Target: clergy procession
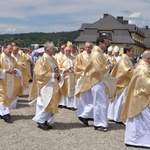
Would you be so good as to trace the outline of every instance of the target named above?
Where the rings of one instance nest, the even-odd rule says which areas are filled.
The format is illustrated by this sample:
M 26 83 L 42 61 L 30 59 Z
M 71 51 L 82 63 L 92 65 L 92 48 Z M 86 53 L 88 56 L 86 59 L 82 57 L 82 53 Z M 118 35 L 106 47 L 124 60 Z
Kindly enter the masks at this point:
M 101 132 L 109 132 L 109 122 L 113 122 L 121 126 L 125 126 L 124 140 L 125 146 L 131 146 L 150 147 L 150 50 L 146 50 L 141 54 L 141 58 L 136 63 L 132 64 L 132 59 L 134 55 L 134 47 L 128 44 L 124 44 L 123 51 L 122 53 L 117 45 L 113 47 L 106 35 L 101 35 L 96 39 L 96 44 L 89 41 L 84 43 L 84 48 L 80 51 L 76 45 L 72 44 L 62 44 L 58 53 L 53 42 L 47 42 L 41 49 L 37 43 L 33 51 L 29 47 L 25 50 L 21 50 L 15 41 L 8 44 L 4 43 L 0 45 L 0 118 L 5 122 L 10 124 L 13 123 L 13 118 L 10 111 L 16 109 L 19 97 L 23 96 L 25 90 L 31 85 L 28 94 L 29 106 L 36 110 L 33 119 L 39 129 L 48 131 L 53 129 L 53 125 L 55 122 L 55 115 L 58 114 L 60 109 L 67 109 L 70 111 L 74 111 L 75 115 L 84 127 L 89 127 L 89 123 L 92 122 L 94 131 Z

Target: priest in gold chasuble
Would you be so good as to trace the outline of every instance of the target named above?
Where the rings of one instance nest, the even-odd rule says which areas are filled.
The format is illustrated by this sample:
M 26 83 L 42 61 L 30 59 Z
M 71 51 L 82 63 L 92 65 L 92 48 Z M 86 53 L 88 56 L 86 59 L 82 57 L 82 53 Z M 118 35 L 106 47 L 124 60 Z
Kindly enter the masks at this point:
M 108 112 L 108 119 L 112 120 L 118 123 L 118 122 L 122 122 L 120 116 L 122 111 L 123 103 L 124 105 L 124 100 L 126 95 L 126 91 L 131 79 L 132 75 L 134 71 L 133 65 L 132 64 L 131 59 L 134 53 L 134 50 L 132 46 L 130 45 L 125 45 L 124 49 L 124 53 L 121 58 L 117 63 L 113 69 L 111 73 L 112 77 L 116 77 L 117 79 L 116 91 L 114 97 L 110 103 L 109 105 Z
M 70 47 L 66 47 L 64 51 L 65 56 L 63 58 L 60 64 L 59 63 L 59 67 L 61 75 L 61 80 L 59 84 L 61 89 L 62 94 L 63 96 L 62 95 L 62 100 L 60 104 L 60 106 L 64 106 L 68 108 L 74 110 L 72 109 L 76 109 L 76 99 L 74 98 L 75 94 L 75 80 L 74 67 L 74 63 L 75 57 L 74 59 L 71 55 L 71 49 Z
M 65 55 L 64 54 L 64 50 L 66 46 L 67 45 L 61 45 L 60 50 L 60 52 L 54 56 L 56 60 L 58 65 L 59 65 Z
M 5 120 L 3 121 L 9 122 L 11 119 L 9 111 L 9 107 L 18 96 L 22 95 L 23 91 L 23 81 L 21 72 L 18 68 L 18 66 L 15 60 L 11 55 L 12 51 L 12 46 L 9 44 L 5 45 L 4 46 L 4 51 L 0 56 L 0 96 L 0 116 Z
M 117 62 L 115 57 L 114 57 L 112 53 L 113 51 L 113 47 L 111 46 L 109 46 L 107 50 L 108 51 L 106 55 L 105 53 L 104 55 L 106 58 L 107 64 L 111 65 L 110 66 L 110 73 L 111 71 Z
M 150 100 L 150 50 L 146 50 L 142 55 L 142 58 L 137 65 L 130 82 L 126 97 L 125 102 L 121 116 L 122 122 L 126 123 L 125 136 L 125 144 L 136 146 L 143 146 L 148 147 L 150 148 Z
M 29 103 L 32 104 L 35 102 L 36 102 L 36 113 L 33 119 L 32 120 L 36 122 L 37 122 L 39 128 L 43 129 L 44 130 L 48 130 L 52 128 L 51 124 L 55 123 L 54 122 L 54 114 L 58 113 L 58 106 L 60 102 L 61 98 L 61 94 L 58 82 L 59 73 L 59 69 L 58 68 L 57 63 L 54 57 L 53 57 L 55 53 L 55 47 L 53 43 L 52 42 L 48 42 L 47 44 L 46 42 L 44 49 L 45 49 L 45 53 L 43 55 L 37 62 L 35 66 L 34 71 L 33 81 L 31 87 L 31 89 L 29 95 L 29 100 L 33 100 Z
M 92 48 L 93 48 L 93 46 L 91 42 L 86 42 L 85 45 L 85 51 L 81 52 L 83 53 L 78 54 L 75 60 L 75 66 L 74 71 L 76 75 L 76 82 L 81 76 L 82 75 L 83 77 L 83 73 L 86 67 L 86 66 L 88 63 Z
M 82 121 L 86 126 L 90 125 L 88 123 L 88 121 L 93 119 L 94 121 L 94 129 L 100 131 L 100 130 L 105 131 L 107 131 L 108 123 L 107 119 L 108 103 L 108 96 L 106 92 L 106 86 L 104 82 L 102 81 L 103 77 L 108 75 L 109 73 L 109 67 L 103 54 L 106 49 L 107 45 L 107 40 L 108 40 L 106 36 L 102 36 L 97 39 L 96 44 L 99 46 L 94 46 L 90 55 L 90 57 L 87 65 L 84 71 L 83 81 L 79 91 L 80 92 L 75 95 L 80 96 L 80 100 L 84 102 L 84 98 L 85 99 L 89 101 L 89 106 L 88 103 L 85 103 L 81 109 L 80 107 L 80 112 L 77 112 L 77 115 L 80 121 Z M 88 97 L 89 89 L 92 94 L 92 97 Z M 80 113 L 82 109 L 83 109 L 82 113 Z
M 76 93 L 78 93 L 82 84 L 84 73 L 84 71 L 88 63 L 90 56 L 93 46 L 94 45 L 90 42 L 86 42 L 85 45 L 85 51 L 84 51 L 78 55 L 77 56 L 75 60 L 75 66 L 74 70 L 76 77 L 75 93 L 76 96 Z M 93 102 L 89 99 L 92 99 L 92 94 L 89 90 L 88 98 L 86 98 L 88 99 L 84 98 L 84 101 L 80 100 L 80 98 L 74 97 L 78 99 L 78 116 L 80 116 L 80 112 L 81 114 L 84 109 L 82 108 L 83 104 L 84 106 L 86 102 L 88 106 L 89 104 L 90 106 L 90 102 Z M 88 109 L 87 105 L 86 108 Z
M 78 51 L 78 47 L 77 46 L 73 44 L 72 46 L 71 44 L 71 56 L 74 58 L 76 58 L 79 53 Z
M 23 77 L 23 82 L 24 88 L 28 88 L 29 84 L 29 82 L 28 82 L 30 78 L 30 70 L 28 68 L 27 63 L 27 59 L 25 55 L 26 54 L 21 54 L 24 52 L 20 53 L 22 52 L 19 53 L 19 51 L 21 51 L 18 46 L 13 46 L 12 58 L 13 57 L 14 57 L 18 65 L 20 70 L 21 70 Z
M 13 50 L 11 55 L 16 61 L 20 71 L 21 71 L 23 79 L 23 87 L 24 89 L 27 88 L 29 83 L 28 83 L 30 76 L 30 72 L 27 66 L 27 63 L 25 55 L 22 51 L 21 55 L 19 52 L 20 51 L 18 46 L 13 46 Z M 10 106 L 10 108 L 16 108 L 18 98 L 17 97 Z

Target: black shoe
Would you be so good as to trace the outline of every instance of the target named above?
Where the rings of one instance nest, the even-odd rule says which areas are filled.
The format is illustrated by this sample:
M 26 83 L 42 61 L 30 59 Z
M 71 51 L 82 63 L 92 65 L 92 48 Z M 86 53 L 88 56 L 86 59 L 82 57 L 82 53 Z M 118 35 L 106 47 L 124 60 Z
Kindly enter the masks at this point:
M 7 115 L 2 116 L 2 118 L 5 122 L 10 123 L 12 123 L 12 120 L 10 114 L 5 114 Z
M 88 121 L 88 119 L 80 117 L 77 118 L 87 126 L 89 126 Z
M 116 122 L 112 119 L 109 119 L 110 122 Z
M 96 126 L 94 126 L 94 130 L 106 132 L 108 131 L 108 127 Z
M 125 144 L 127 148 L 128 147 L 139 148 L 150 149 L 149 147 L 143 146 L 139 146 L 135 145 Z
M 87 118 L 88 121 L 94 121 L 94 119 L 92 118 Z
M 63 108 L 63 105 L 59 105 L 58 108 Z
M 71 107 L 67 109 L 70 109 L 68 110 L 76 111 L 78 109 L 76 109 L 72 107 Z
M 52 126 L 47 123 L 47 120 L 45 123 L 48 128 L 50 129 L 54 128 Z
M 117 122 L 115 121 L 116 124 L 125 125 L 123 122 Z
M 32 82 L 34 80 L 30 79 L 29 82 Z
M 133 145 L 125 144 L 127 148 L 128 147 L 136 147 Z
M 48 126 L 44 123 L 38 123 L 38 127 L 43 130 L 49 130 Z

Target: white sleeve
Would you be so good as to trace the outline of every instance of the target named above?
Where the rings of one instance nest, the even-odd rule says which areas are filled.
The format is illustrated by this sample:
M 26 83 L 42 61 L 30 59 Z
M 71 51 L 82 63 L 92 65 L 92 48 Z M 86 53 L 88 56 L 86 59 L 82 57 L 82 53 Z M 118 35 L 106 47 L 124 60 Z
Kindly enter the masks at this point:
M 0 75 L 0 79 L 4 79 L 6 72 L 6 71 L 7 70 L 3 69 L 1 74 Z
M 54 73 L 52 73 L 52 77 L 50 78 L 48 82 L 54 82 L 55 81 L 54 78 Z

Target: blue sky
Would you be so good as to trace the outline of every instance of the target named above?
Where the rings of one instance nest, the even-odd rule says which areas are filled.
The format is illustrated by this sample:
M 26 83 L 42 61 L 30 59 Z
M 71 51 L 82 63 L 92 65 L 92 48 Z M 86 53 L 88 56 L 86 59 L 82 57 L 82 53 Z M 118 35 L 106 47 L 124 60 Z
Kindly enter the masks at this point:
M 150 8 L 150 0 L 112 0 L 108 1 L 104 0 L 0 0 L 0 12 L 1 10 L 0 17 L 0 34 L 11 33 L 9 34 L 18 33 L 43 32 L 47 33 L 51 32 L 72 31 L 77 30 L 81 27 L 82 23 L 93 23 L 101 18 L 103 18 L 103 14 L 106 13 L 110 14 L 115 17 L 119 16 L 123 16 L 125 20 L 129 20 L 129 24 L 135 24 L 139 27 L 145 27 L 147 24 L 150 28 L 150 14 L 149 16 Z

